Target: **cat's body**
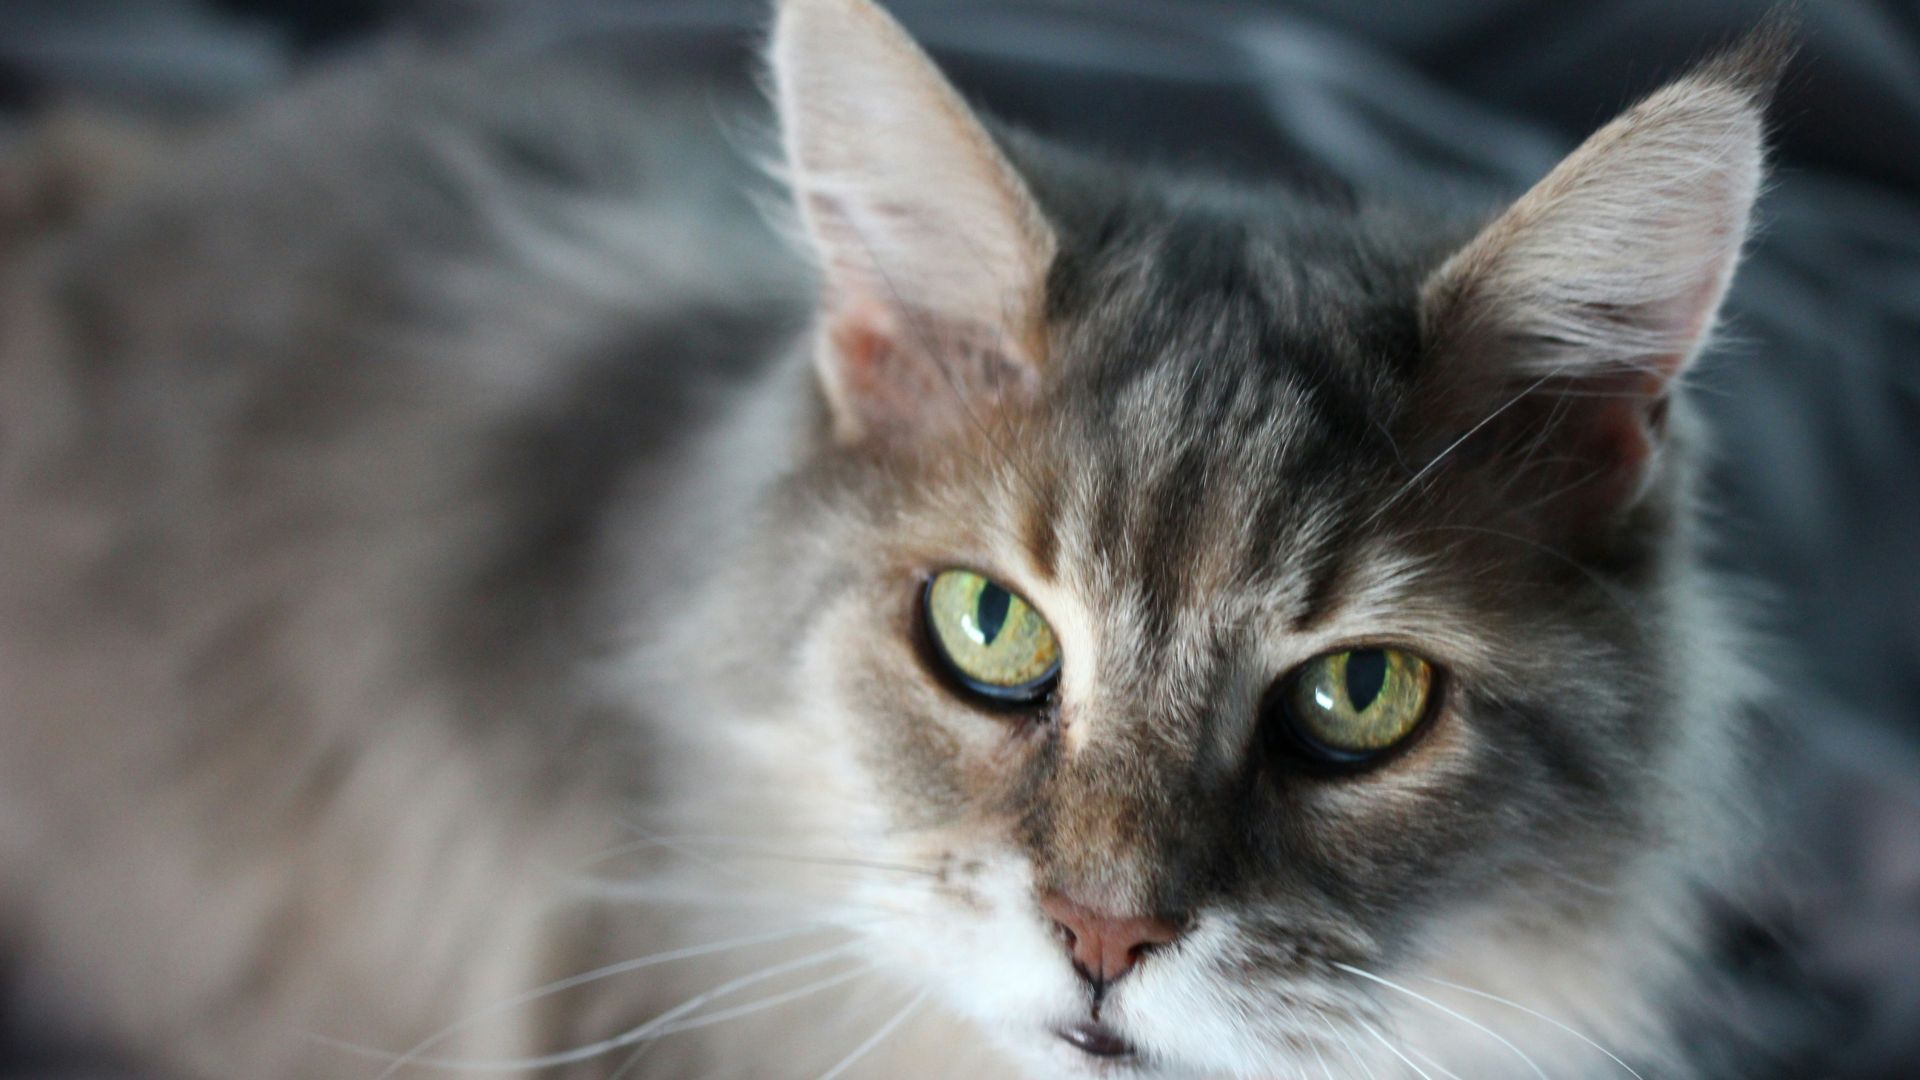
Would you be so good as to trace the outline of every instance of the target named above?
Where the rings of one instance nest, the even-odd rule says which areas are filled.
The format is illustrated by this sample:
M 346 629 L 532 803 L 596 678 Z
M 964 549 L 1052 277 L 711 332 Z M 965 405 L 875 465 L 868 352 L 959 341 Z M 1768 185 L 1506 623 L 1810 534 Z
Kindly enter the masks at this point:
M 0 280 L 0 923 L 32 993 L 146 1058 L 194 1076 L 319 1077 L 381 1072 L 338 1042 L 464 1061 L 537 1057 L 849 973 L 808 998 L 634 1047 L 643 1076 L 823 1074 L 875 1032 L 871 1075 L 1055 1074 L 1134 1065 L 1151 1075 L 1419 1075 L 1440 1065 L 1463 1077 L 1625 1074 L 1593 1041 L 1665 1076 L 1686 1076 L 1667 1006 L 1710 989 L 1693 965 L 1706 902 L 1737 886 L 1746 830 L 1743 760 L 1758 682 L 1740 666 L 1741 637 L 1695 570 L 1686 525 L 1686 422 L 1657 393 L 1703 338 L 1739 245 L 1758 167 L 1757 93 L 1724 67 L 1641 118 L 1668 141 L 1614 171 L 1651 219 L 1681 203 L 1659 168 L 1702 169 L 1701 251 L 1670 268 L 1675 326 L 1642 325 L 1624 280 L 1563 321 L 1523 380 L 1428 378 L 1437 356 L 1500 320 L 1447 314 L 1552 272 L 1552 257 L 1505 268 L 1510 236 L 1556 216 L 1552 190 L 1504 226 L 1302 193 L 1140 178 L 1013 136 L 995 153 L 871 10 L 850 0 L 806 0 L 775 46 L 791 166 L 825 283 L 751 209 L 754 174 L 693 107 L 550 65 L 407 65 L 323 83 L 188 148 L 70 224 L 12 238 Z M 1324 775 L 1275 756 L 1255 719 L 1267 684 L 1317 651 L 1382 635 L 1443 663 L 1448 700 L 1415 743 L 1365 773 Z M 1045 709 L 1014 718 L 966 704 L 925 671 L 917 583 L 951 565 L 1010 577 L 1057 630 L 1066 660 Z M 1090 1000 L 1033 897 L 1174 920 L 1179 936 Z M 1634 400 L 1640 383 L 1563 387 L 1577 349 L 1659 375 L 1648 417 L 1610 417 L 1565 447 L 1549 446 L 1584 400 Z M 903 142 L 883 115 L 858 146 L 836 78 L 860 82 L 931 132 L 868 207 L 853 176 Z M 520 991 L 601 963 L 738 941 L 506 1008 Z M 1090 1010 L 1135 1056 L 1097 1059 L 1056 1035 Z M 1543 383 L 1566 396 L 1485 447 L 1478 435 Z M 1566 1029 L 1431 978 L 1504 995 L 1580 1030 Z M 607 1076 L 626 1045 L 555 1073 Z M 737 978 L 738 995 L 669 1012 Z
M 649 130 L 669 113 L 620 109 L 611 79 L 554 80 L 554 65 L 434 72 L 403 63 L 392 75 L 356 72 L 193 144 L 188 160 L 84 224 L 11 254 L 6 379 L 6 742 L 7 904 L 27 967 L 105 975 L 71 993 L 134 1020 L 138 1037 L 234 1075 L 289 1075 L 216 1043 L 197 1050 L 179 1032 L 229 1032 L 315 1056 L 299 1031 L 274 1022 L 305 1007 L 273 998 L 336 980 L 401 1023 L 370 1044 L 404 1048 L 429 1018 L 446 1021 L 530 986 L 548 970 L 524 924 L 587 853 L 634 839 L 619 807 L 652 783 L 645 734 L 586 693 L 588 577 L 597 537 L 651 457 L 669 458 L 725 390 L 790 348 L 805 279 L 745 200 L 747 169 L 712 172 L 725 143 Z M 495 972 L 474 969 L 474 941 L 516 938 Z M 356 857 L 386 868 L 355 884 L 331 868 Z M 327 941 L 297 961 L 269 938 Z M 124 980 L 126 970 L 149 970 L 169 992 Z M 556 131 L 556 115 L 587 121 L 587 133 Z M 193 966 L 229 953 L 198 987 Z M 83 735 L 76 716 L 98 717 L 100 739 Z M 510 140 L 544 162 L 502 157 Z M 360 1067 L 332 1052 L 321 1070 Z M 108 925 L 157 929 L 119 939 Z M 76 965 L 72 948 L 103 950 Z

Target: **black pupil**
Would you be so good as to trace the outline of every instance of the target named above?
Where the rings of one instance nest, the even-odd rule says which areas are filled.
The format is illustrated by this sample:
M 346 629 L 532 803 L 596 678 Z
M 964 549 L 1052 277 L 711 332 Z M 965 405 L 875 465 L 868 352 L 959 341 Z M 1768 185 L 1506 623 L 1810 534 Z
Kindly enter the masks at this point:
M 1005 624 L 1011 603 L 1011 596 L 1007 591 L 993 584 L 987 584 L 982 589 L 976 605 L 976 623 L 982 638 L 982 645 L 991 645 L 997 638 Z
M 1373 704 L 1384 684 L 1387 671 L 1387 659 L 1383 650 L 1356 650 L 1348 654 L 1345 671 L 1346 687 L 1349 701 L 1356 712 L 1363 712 Z

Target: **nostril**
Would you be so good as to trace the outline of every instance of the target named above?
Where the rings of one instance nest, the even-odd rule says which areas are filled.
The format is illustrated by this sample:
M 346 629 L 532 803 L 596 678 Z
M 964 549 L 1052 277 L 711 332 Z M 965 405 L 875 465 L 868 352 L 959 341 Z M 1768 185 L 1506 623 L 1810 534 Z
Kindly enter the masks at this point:
M 1135 959 L 1175 943 L 1185 933 L 1185 927 L 1177 922 L 1155 917 L 1126 921 L 1125 929 L 1129 935 L 1138 939 L 1130 948 L 1129 952 Z
M 1089 909 L 1058 894 L 1042 894 L 1039 899 L 1041 909 L 1059 934 L 1074 968 L 1083 978 L 1099 987 L 1118 979 L 1132 969 L 1139 959 L 1155 949 L 1173 942 L 1181 935 L 1182 927 L 1171 920 L 1149 916 L 1116 916 Z

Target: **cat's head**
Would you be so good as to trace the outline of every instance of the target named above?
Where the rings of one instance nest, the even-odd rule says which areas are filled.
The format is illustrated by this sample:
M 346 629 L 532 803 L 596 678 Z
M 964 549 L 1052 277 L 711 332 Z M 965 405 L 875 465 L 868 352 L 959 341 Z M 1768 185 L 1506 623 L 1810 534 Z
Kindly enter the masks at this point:
M 1489 1075 L 1422 1031 L 1450 1026 L 1504 1071 L 1518 1063 L 1462 1021 L 1494 1006 L 1419 978 L 1465 971 L 1543 1011 L 1587 1005 L 1539 996 L 1589 979 L 1596 998 L 1658 984 L 1687 920 L 1674 861 L 1730 765 L 1718 643 L 1697 610 L 1685 540 L 1687 425 L 1669 398 L 1715 323 L 1761 179 L 1765 62 L 1754 52 L 1706 66 L 1609 123 L 1503 214 L 1465 223 L 1291 190 L 1168 181 L 1121 163 L 1088 161 L 986 127 L 891 20 L 866 0 L 787 0 L 771 49 L 789 180 L 823 287 L 815 340 L 822 422 L 815 447 L 773 498 L 755 564 L 736 578 L 728 651 L 752 658 L 753 738 L 788 771 L 795 823 L 902 872 L 867 874 L 846 896 L 884 964 L 1054 1071 L 1287 1075 L 1357 1058 L 1402 1072 L 1400 1048 L 1434 1054 L 1461 1075 Z M 1645 1001 L 1620 998 L 1583 1028 L 1627 1039 Z

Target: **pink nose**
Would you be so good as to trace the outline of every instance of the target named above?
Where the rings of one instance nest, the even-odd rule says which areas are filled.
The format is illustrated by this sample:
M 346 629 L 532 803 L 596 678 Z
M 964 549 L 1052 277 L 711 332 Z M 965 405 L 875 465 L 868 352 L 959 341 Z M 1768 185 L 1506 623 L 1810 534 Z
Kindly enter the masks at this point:
M 1056 894 L 1044 894 L 1040 899 L 1041 908 L 1063 935 L 1077 973 L 1100 988 L 1124 976 L 1147 950 L 1174 942 L 1181 933 L 1180 927 L 1168 920 L 1152 917 L 1121 917 L 1099 913 Z

